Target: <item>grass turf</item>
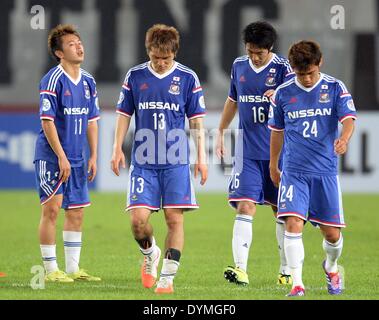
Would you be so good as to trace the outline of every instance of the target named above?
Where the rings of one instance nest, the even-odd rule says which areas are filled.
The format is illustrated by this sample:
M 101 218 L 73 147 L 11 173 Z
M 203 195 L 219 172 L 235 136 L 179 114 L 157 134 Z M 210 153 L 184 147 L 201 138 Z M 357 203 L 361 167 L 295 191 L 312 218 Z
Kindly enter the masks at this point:
M 38 240 L 38 226 L 40 214 L 38 199 L 34 191 L 2 191 L 0 195 L 1 210 L 0 217 L 0 272 L 5 272 L 8 276 L 0 278 L 0 299 L 98 299 L 153 300 L 158 299 L 229 300 L 289 299 L 284 296 L 290 288 L 276 285 L 279 261 L 275 232 L 275 224 L 270 207 L 259 206 L 253 225 L 253 240 L 248 267 L 250 286 L 240 287 L 223 280 L 223 268 L 233 263 L 231 247 L 231 240 L 234 217 L 233 212 L 226 202 L 226 194 L 198 194 L 201 209 L 187 214 L 185 220 L 185 246 L 175 284 L 175 294 L 168 296 L 155 295 L 153 289 L 142 289 L 139 276 L 142 257 L 130 231 L 128 215 L 123 213 L 125 195 L 120 193 L 91 193 L 92 206 L 85 209 L 81 266 L 93 274 L 102 277 L 103 281 L 96 283 L 53 284 L 47 283 L 44 290 L 33 290 L 30 286 L 30 281 L 33 276 L 30 269 L 34 265 L 42 265 Z M 305 250 L 305 259 L 303 271 L 303 278 L 306 288 L 306 296 L 300 299 L 379 299 L 379 219 L 377 210 L 379 195 L 344 195 L 345 220 L 348 226 L 343 232 L 344 238 L 344 248 L 340 263 L 344 267 L 346 288 L 343 295 L 335 297 L 327 294 L 325 277 L 321 265 L 324 256 L 320 231 L 307 223 L 303 235 Z M 151 217 L 157 243 L 162 249 L 166 230 L 163 214 L 159 212 Z M 60 268 L 64 270 L 64 254 L 62 236 L 63 213 L 59 219 L 57 237 L 57 257 Z

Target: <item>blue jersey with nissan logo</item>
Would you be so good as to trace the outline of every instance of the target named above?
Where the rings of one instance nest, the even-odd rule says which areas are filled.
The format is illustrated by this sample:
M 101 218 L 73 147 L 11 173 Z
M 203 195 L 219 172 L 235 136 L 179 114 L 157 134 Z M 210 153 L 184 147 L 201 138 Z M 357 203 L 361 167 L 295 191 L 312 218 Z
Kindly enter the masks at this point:
M 301 85 L 296 77 L 278 87 L 271 101 L 271 105 L 269 125 L 270 129 L 278 131 L 284 131 L 284 142 L 283 171 L 288 171 L 324 175 L 336 175 L 338 166 L 336 153 L 334 151 L 334 142 L 338 137 L 338 123 L 350 118 L 356 119 L 356 111 L 351 95 L 342 81 L 325 74 L 321 73 L 318 82 L 312 87 L 308 88 Z
M 231 73 L 231 80 L 229 94 L 229 99 L 237 103 L 239 115 L 239 128 L 243 133 L 243 139 L 238 139 L 236 147 L 236 157 L 240 156 L 241 148 L 241 141 L 243 144 L 243 159 L 266 160 L 270 160 L 270 131 L 267 125 L 270 101 L 264 94 L 268 90 L 275 89 L 284 82 L 290 79 L 294 74 L 288 62 L 288 60 L 273 53 L 272 59 L 266 65 L 259 68 L 255 67 L 247 55 L 238 58 L 234 61 Z
M 185 122 L 186 116 L 189 120 L 205 116 L 205 103 L 202 88 L 195 72 L 183 65 L 177 62 L 165 74 L 157 74 L 150 65 L 150 61 L 129 69 L 124 81 L 117 106 L 117 113 L 129 117 L 135 114 L 135 131 L 132 155 L 132 164 L 143 168 L 160 169 L 189 164 L 189 155 L 188 140 L 185 130 Z
M 81 69 L 80 74 L 77 80 L 73 80 L 64 70 L 62 66 L 58 65 L 50 70 L 42 79 L 40 83 L 40 119 L 54 121 L 58 134 L 60 142 L 71 165 L 80 164 L 83 160 L 83 154 L 87 141 L 87 132 L 88 122 L 99 120 L 99 106 L 96 88 L 96 83 L 93 77 L 87 72 Z M 57 163 L 58 159 L 48 142 L 43 130 L 41 129 L 36 142 L 35 156 L 34 160 L 43 160 Z

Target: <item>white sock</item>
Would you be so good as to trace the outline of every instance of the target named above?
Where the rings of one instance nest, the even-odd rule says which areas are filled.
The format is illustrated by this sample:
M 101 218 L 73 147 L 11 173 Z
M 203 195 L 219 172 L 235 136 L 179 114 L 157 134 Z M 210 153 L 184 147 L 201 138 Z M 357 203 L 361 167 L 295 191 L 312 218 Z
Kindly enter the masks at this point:
M 56 257 L 56 245 L 40 245 L 41 253 L 44 266 L 46 273 L 48 273 L 53 272 L 58 270 L 58 267 Z
M 284 241 L 285 223 L 281 221 L 279 222 L 277 219 L 276 224 L 276 235 L 278 246 L 280 258 L 281 266 L 280 264 L 279 273 L 282 274 L 289 275 L 290 271 L 288 266 L 284 248 Z
M 247 263 L 249 254 L 249 250 L 252 242 L 253 237 L 253 233 L 252 226 L 253 217 L 248 215 L 242 214 L 237 214 L 235 220 L 233 229 L 232 248 L 235 265 L 245 271 L 247 270 Z
M 304 248 L 302 238 L 302 233 L 291 233 L 285 230 L 284 237 L 284 244 L 285 252 L 287 259 L 287 261 L 293 281 L 293 287 L 298 286 L 304 287 L 302 280 L 302 269 L 304 258 Z
M 64 249 L 65 253 L 66 271 L 68 274 L 76 272 L 79 270 L 79 264 L 81 248 L 82 242 L 81 243 L 82 232 L 68 231 L 63 231 Z
M 343 247 L 343 241 L 342 232 L 338 241 L 334 243 L 327 242 L 324 238 L 323 243 L 323 248 L 326 253 L 326 259 L 325 268 L 327 272 L 331 272 L 334 273 L 338 271 L 338 267 L 337 262 L 338 259 L 341 255 Z
M 160 278 L 165 278 L 172 282 L 177 272 L 178 268 L 180 264 L 179 262 L 174 260 L 168 259 L 163 259 L 163 263 L 160 275 Z
M 152 236 L 152 243 L 151 247 L 150 247 L 146 249 L 140 247 L 140 250 L 143 255 L 152 255 L 150 254 L 154 253 L 156 246 L 156 242 L 154 236 Z

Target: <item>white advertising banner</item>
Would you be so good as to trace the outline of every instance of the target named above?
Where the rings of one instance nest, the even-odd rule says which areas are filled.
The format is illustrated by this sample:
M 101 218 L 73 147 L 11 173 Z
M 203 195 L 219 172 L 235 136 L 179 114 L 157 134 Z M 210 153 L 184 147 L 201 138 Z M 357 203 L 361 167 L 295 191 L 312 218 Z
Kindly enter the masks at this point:
M 360 112 L 356 124 L 356 129 L 349 145 L 349 149 L 346 155 L 340 159 L 340 181 L 343 192 L 354 192 L 379 193 L 379 150 L 378 146 L 379 132 L 379 113 L 373 112 Z M 215 191 L 226 192 L 231 166 L 232 141 L 237 133 L 238 117 L 233 121 L 226 144 L 228 155 L 222 164 L 215 154 L 215 134 L 220 118 L 221 113 L 212 112 L 208 114 L 205 120 L 205 125 L 207 136 L 207 144 L 209 164 L 209 177 L 205 186 L 200 186 L 199 177 L 195 183 L 195 187 L 198 192 L 207 191 Z M 97 179 L 97 189 L 100 191 L 126 191 L 128 172 L 128 163 L 126 169 L 121 169 L 121 173 L 118 178 L 110 169 L 110 164 L 112 152 L 116 114 L 115 112 L 110 112 L 104 111 L 100 120 L 99 167 Z M 134 117 L 131 122 L 131 127 L 124 144 L 124 149 L 128 155 L 130 152 L 132 141 L 132 134 L 134 127 Z M 191 162 L 193 164 L 194 146 L 191 142 Z M 127 155 L 128 161 L 131 161 Z

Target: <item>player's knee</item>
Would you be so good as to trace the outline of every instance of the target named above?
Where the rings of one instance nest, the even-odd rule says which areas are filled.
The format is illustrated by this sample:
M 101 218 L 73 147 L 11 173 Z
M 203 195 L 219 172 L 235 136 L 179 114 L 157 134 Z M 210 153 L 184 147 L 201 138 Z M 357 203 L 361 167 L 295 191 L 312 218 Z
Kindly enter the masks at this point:
M 340 238 L 340 234 L 339 230 L 334 230 L 336 231 L 326 233 L 324 236 L 326 241 L 328 241 L 330 243 L 334 243 L 338 242 L 338 241 Z
M 147 220 L 142 218 L 142 217 L 137 216 L 133 215 L 131 217 L 131 227 L 134 234 L 138 234 L 143 233 L 147 224 Z
M 237 209 L 237 212 L 240 214 L 250 215 L 254 215 L 256 211 L 256 207 L 254 203 L 250 202 L 239 202 Z
M 166 218 L 166 224 L 168 229 L 171 230 L 175 230 L 183 227 L 183 220 L 179 217 L 172 216 L 174 217 L 170 217 Z
M 83 220 L 83 210 L 81 209 L 72 209 L 67 211 L 66 216 L 67 219 L 69 224 L 73 227 L 76 228 L 80 228 L 82 224 Z
M 59 213 L 60 208 L 59 205 L 49 205 L 45 207 L 44 206 L 42 213 L 42 217 L 43 219 L 55 224 L 57 220 Z
M 294 216 L 290 216 L 285 218 L 286 229 L 288 232 L 297 233 L 302 232 L 303 227 L 304 225 L 304 221 L 300 218 Z

